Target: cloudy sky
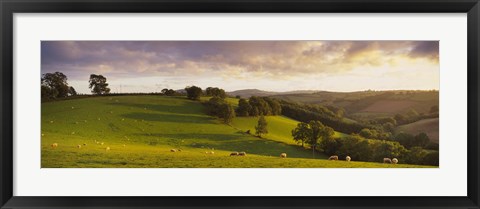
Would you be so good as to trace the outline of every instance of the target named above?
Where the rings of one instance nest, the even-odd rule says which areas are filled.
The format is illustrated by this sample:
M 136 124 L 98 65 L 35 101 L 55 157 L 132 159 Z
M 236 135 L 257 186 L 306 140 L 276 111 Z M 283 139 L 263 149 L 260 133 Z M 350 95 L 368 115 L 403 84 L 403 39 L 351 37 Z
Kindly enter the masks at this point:
M 434 41 L 41 41 L 41 74 L 57 71 L 62 72 L 68 77 L 68 83 L 81 93 L 90 93 L 88 82 L 89 74 L 101 74 L 106 76 L 112 92 L 155 92 L 165 88 L 182 89 L 186 86 L 195 85 L 205 88 L 211 86 L 223 88 L 228 91 L 253 88 L 270 91 L 313 90 L 344 91 L 414 89 L 428 90 L 439 89 L 439 41 Z

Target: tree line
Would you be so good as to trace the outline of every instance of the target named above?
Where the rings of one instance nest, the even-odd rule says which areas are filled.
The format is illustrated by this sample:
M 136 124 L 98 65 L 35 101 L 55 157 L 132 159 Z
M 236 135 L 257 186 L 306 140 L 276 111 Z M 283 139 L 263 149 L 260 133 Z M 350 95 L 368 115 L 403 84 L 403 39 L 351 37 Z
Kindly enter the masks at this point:
M 280 101 L 282 112 L 281 114 L 301 122 L 318 121 L 322 121 L 322 123 L 338 131 L 345 133 L 359 133 L 362 129 L 367 128 L 374 128 L 371 126 L 364 124 L 348 122 L 344 121 L 340 115 L 333 112 L 327 108 L 320 105 L 307 105 L 289 102 L 284 100 Z
M 241 98 L 238 103 L 238 107 L 236 110 L 237 115 L 245 117 L 250 116 L 256 117 L 261 115 L 265 116 L 272 115 L 279 115 L 282 113 L 282 109 L 279 101 L 276 99 L 271 98 L 267 97 L 263 97 L 251 96 L 248 101 L 245 99 Z

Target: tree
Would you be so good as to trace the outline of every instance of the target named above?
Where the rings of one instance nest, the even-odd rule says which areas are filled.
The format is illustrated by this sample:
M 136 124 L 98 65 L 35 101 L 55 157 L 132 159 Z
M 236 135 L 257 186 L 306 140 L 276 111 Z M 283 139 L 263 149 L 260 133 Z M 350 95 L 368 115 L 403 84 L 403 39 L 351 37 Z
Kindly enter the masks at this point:
M 48 99 L 63 98 L 68 96 L 69 90 L 68 84 L 67 81 L 67 76 L 60 72 L 57 72 L 53 73 L 49 73 L 43 74 L 42 78 L 41 79 L 41 83 L 42 89 L 41 87 L 42 98 L 44 99 Z
M 68 95 L 69 94 L 71 96 L 76 96 L 77 94 L 76 89 L 75 91 L 74 87 L 70 86 L 69 89 Z
M 325 139 L 333 137 L 334 133 L 334 130 L 331 128 L 327 126 L 325 126 L 319 121 L 311 121 L 310 120 L 309 125 L 311 132 L 311 134 L 308 140 L 307 139 L 307 143 L 314 147 L 315 147 L 319 144 L 322 139 Z
M 269 106 L 271 110 L 271 114 L 274 115 L 280 115 L 281 113 L 281 106 L 279 102 L 278 101 L 278 100 L 267 97 L 264 97 L 265 102 L 266 101 Z
M 428 144 L 430 141 L 430 140 L 427 134 L 423 132 L 421 133 L 420 133 L 414 137 L 415 139 L 415 146 L 419 146 L 423 148 L 425 148 Z
M 222 119 L 225 124 L 230 124 L 234 117 L 235 117 L 235 113 L 234 109 L 230 104 L 226 103 L 225 103 L 221 105 L 220 111 L 220 115 L 219 115 L 221 119 Z
M 266 115 L 271 115 L 271 109 L 269 105 L 264 99 L 260 97 L 253 96 L 249 98 L 249 103 L 252 108 L 252 112 L 250 114 L 251 116 Z M 254 108 L 257 108 L 258 112 L 258 114 L 254 114 L 255 112 Z
M 242 99 L 239 100 L 237 111 L 237 115 L 240 116 L 249 116 L 249 114 L 251 111 L 251 107 L 247 100 L 242 98 Z
M 307 123 L 301 122 L 302 123 L 298 123 L 296 128 L 292 130 L 292 132 L 293 140 L 298 143 L 301 143 L 301 146 L 304 147 L 304 143 L 308 140 L 310 131 L 309 126 Z
M 193 100 L 199 100 L 202 94 L 202 89 L 200 87 L 194 86 L 187 86 L 185 89 L 187 93 L 187 98 Z
M 268 124 L 264 116 L 262 115 L 261 115 L 258 121 L 257 126 L 255 126 L 256 134 L 257 136 L 261 137 L 262 134 L 266 134 L 268 133 L 267 126 Z
M 164 88 L 166 89 L 162 89 L 161 92 L 163 94 L 167 96 L 171 96 L 175 95 L 176 91 L 172 90 L 174 89 L 170 89 Z
M 224 90 L 216 87 L 207 87 L 205 92 L 206 94 L 206 96 L 210 96 L 224 98 L 226 97 L 226 94 Z
M 94 94 L 99 95 L 109 94 L 110 92 L 110 88 L 108 88 L 107 78 L 102 75 L 91 74 L 90 76 L 89 83 L 89 88 L 93 90 L 90 91 Z

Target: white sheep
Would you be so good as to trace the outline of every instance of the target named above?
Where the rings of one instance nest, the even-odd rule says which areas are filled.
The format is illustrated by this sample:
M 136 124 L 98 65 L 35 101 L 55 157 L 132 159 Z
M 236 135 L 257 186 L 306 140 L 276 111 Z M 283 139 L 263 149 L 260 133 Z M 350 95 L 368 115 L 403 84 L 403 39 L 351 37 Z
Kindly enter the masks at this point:
M 240 152 L 239 151 L 238 156 L 246 156 L 247 155 L 246 152 Z
M 237 152 L 233 152 L 229 155 L 232 156 L 238 156 L 240 154 Z
M 393 164 L 397 164 L 398 163 L 398 159 L 397 158 L 393 158 L 392 161 Z
M 82 145 L 77 145 L 77 149 L 78 147 L 80 150 L 81 146 Z
M 177 150 L 176 149 L 172 149 L 169 151 L 173 152 L 177 152 Z
M 392 163 L 392 160 L 389 158 L 384 158 L 383 161 L 383 163 Z
M 105 149 L 106 151 L 110 151 L 110 147 L 106 147 Z
M 334 161 L 338 160 L 338 156 L 336 155 L 332 155 L 334 156 L 331 156 L 327 159 L 330 160 L 336 160 Z
M 280 156 L 282 158 L 287 158 L 287 154 L 285 153 L 281 153 Z
M 349 162 L 350 160 L 351 162 L 351 157 L 350 156 L 346 156 L 345 160 Z
M 57 143 L 53 143 L 52 145 L 51 143 L 51 147 L 54 149 L 58 147 L 58 144 Z

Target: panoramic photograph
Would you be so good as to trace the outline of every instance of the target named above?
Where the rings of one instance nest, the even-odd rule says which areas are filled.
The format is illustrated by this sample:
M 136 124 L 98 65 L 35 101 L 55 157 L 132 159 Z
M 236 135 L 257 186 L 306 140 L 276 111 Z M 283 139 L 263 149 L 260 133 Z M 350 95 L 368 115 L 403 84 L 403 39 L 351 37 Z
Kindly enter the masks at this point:
M 309 41 L 261 41 L 41 41 L 41 148 L 41 168 L 439 168 L 439 41 L 331 41 L 327 40 Z

